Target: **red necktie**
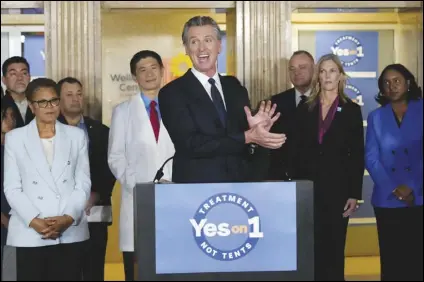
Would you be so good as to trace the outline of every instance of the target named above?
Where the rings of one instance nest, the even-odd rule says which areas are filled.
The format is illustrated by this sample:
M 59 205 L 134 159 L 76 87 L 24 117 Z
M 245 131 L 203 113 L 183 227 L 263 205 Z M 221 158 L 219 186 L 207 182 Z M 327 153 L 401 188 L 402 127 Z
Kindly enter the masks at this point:
M 153 130 L 155 135 L 156 141 L 158 141 L 160 124 L 159 123 L 158 112 L 157 114 L 156 107 L 157 103 L 155 101 L 151 101 L 150 106 L 150 119 Z

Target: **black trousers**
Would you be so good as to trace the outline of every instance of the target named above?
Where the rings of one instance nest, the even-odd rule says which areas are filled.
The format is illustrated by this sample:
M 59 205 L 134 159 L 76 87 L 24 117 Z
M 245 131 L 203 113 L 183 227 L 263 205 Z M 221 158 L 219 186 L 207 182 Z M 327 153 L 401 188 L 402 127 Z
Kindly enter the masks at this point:
M 125 273 L 125 281 L 134 281 L 134 269 L 135 257 L 134 252 L 123 252 L 124 269 Z
M 314 236 L 314 265 L 315 281 L 344 281 L 345 259 L 345 245 L 348 222 L 348 218 L 342 218 L 343 206 L 335 208 L 330 206 L 326 207 L 316 203 L 319 206 L 314 209 Z
M 108 237 L 108 227 L 107 223 L 89 223 L 90 239 L 86 241 L 86 245 L 84 249 L 84 253 L 82 269 L 82 281 L 104 281 L 104 276 L 105 260 Z
M 61 244 L 52 246 L 38 247 L 16 247 L 17 261 L 17 281 L 79 281 L 81 276 L 81 268 L 83 249 L 85 242 L 78 242 L 80 243 Z
M 376 217 L 380 251 L 381 275 L 381 281 L 423 281 L 423 206 L 418 207 L 402 208 L 374 208 Z

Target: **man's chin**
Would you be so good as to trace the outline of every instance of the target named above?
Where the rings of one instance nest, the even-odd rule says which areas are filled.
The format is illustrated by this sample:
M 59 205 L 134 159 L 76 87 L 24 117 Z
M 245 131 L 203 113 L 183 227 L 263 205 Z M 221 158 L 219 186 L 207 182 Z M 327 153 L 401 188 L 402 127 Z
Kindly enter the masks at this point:
M 16 90 L 9 90 L 9 91 L 18 95 L 25 95 L 25 90 L 27 89 L 18 89 Z
M 82 109 L 78 109 L 78 110 L 73 109 L 68 111 L 67 110 L 67 114 L 75 116 L 79 115 L 83 113 L 83 110 Z

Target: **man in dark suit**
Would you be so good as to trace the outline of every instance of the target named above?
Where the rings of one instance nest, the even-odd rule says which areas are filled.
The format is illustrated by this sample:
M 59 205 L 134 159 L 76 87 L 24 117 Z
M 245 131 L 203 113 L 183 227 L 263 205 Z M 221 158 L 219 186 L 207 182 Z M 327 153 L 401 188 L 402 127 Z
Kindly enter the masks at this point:
M 279 133 L 285 133 L 288 139 L 286 143 L 281 148 L 270 151 L 269 179 L 274 180 L 290 180 L 290 169 L 288 163 L 288 153 L 293 139 L 291 138 L 292 134 L 295 129 L 295 115 L 297 108 L 303 104 L 307 99 L 311 92 L 310 86 L 314 72 L 314 60 L 312 56 L 309 52 L 302 50 L 294 52 L 289 62 L 289 69 L 290 79 L 294 87 L 283 92 L 275 95 L 271 99 L 272 103 L 277 105 L 277 111 L 281 113 L 281 117 L 275 122 L 270 132 Z
M 15 56 L 7 59 L 2 66 L 2 81 L 6 87 L 5 95 L 2 99 L 2 104 L 12 107 L 16 118 L 16 127 L 18 128 L 30 123 L 34 117 L 32 112 L 29 107 L 29 102 L 26 98 L 25 91 L 30 81 L 30 68 L 29 64 L 25 58 L 19 56 Z
M 256 180 L 262 177 L 249 172 L 252 163 L 257 155 L 268 152 L 262 148 L 279 148 L 285 141 L 285 134 L 273 134 L 269 132 L 270 128 L 279 115 L 273 115 L 275 108 L 269 103 L 261 108 L 257 114 L 252 116 L 249 107 L 249 100 L 247 91 L 235 77 L 218 75 L 216 66 L 218 54 L 221 50 L 221 35 L 219 27 L 212 18 L 198 16 L 191 19 L 185 24 L 182 37 L 185 48 L 193 63 L 193 68 L 189 70 L 181 77 L 171 82 L 162 88 L 159 94 L 159 104 L 163 122 L 166 127 L 173 142 L 176 150 L 173 162 L 173 182 L 183 183 L 228 182 Z
M 109 168 L 107 157 L 109 128 L 98 121 L 94 120 L 87 116 L 83 116 L 83 95 L 81 82 L 75 78 L 68 77 L 58 81 L 58 87 L 60 92 L 61 104 L 61 114 L 58 119 L 63 123 L 76 126 L 85 131 L 88 143 L 91 178 L 92 184 L 91 193 L 86 209 L 86 213 L 88 217 L 90 236 L 84 257 L 82 275 L 83 281 L 104 281 L 104 270 L 108 233 L 108 227 L 112 221 L 111 197 L 113 188 L 115 184 L 115 179 Z

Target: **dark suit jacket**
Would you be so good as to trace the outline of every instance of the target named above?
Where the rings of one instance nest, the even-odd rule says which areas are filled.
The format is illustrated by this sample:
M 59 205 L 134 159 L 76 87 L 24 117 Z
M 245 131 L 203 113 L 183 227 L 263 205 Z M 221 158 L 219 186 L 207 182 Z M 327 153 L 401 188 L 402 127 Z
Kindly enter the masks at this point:
M 286 143 L 281 148 L 273 150 L 270 150 L 270 161 L 268 178 L 271 180 L 288 180 L 289 163 L 288 162 L 288 153 L 290 150 L 290 145 L 293 140 L 292 135 L 295 128 L 296 109 L 297 111 L 295 88 L 291 88 L 281 93 L 275 95 L 271 97 L 272 104 L 276 104 L 277 106 L 276 112 L 280 112 L 281 114 L 280 118 L 276 121 L 271 130 L 271 132 L 278 133 L 284 133 L 287 137 Z
M 110 170 L 107 159 L 108 153 L 108 148 L 109 128 L 98 121 L 91 119 L 90 117 L 84 116 L 84 121 L 86 126 L 89 139 L 89 151 L 90 171 L 92 184 L 91 191 L 98 193 L 100 198 L 97 205 L 102 206 L 111 206 L 111 201 L 112 191 L 116 180 L 111 171 Z M 66 120 L 61 114 L 58 119 L 61 123 L 67 124 Z
M 342 213 L 343 206 L 348 198 L 362 199 L 362 187 L 364 171 L 364 145 L 363 122 L 360 106 L 350 101 L 344 103 L 340 100 L 338 107 L 331 125 L 324 137 L 321 145 L 318 141 L 318 127 L 319 109 L 317 105 L 311 110 L 309 110 L 309 104 L 305 104 L 299 108 L 296 123 L 296 128 L 293 146 L 291 147 L 290 160 L 294 169 L 291 173 L 295 179 L 306 179 L 314 181 L 314 186 L 315 202 L 321 204 L 326 208 L 334 207 Z
M 255 162 L 255 158 L 261 154 L 267 154 L 268 150 L 258 147 L 253 154 L 249 154 L 249 145 L 245 144 L 244 132 L 249 129 L 243 106 L 250 106 L 247 90 L 240 83 L 234 76 L 220 76 L 227 110 L 227 125 L 223 127 L 213 103 L 204 88 L 192 72 L 188 70 L 185 75 L 171 82 L 161 89 L 159 96 L 159 104 L 163 122 L 166 127 L 173 142 L 176 150 L 173 162 L 173 182 L 184 183 L 229 182 L 261 180 L 264 176 L 251 165 Z
M 1 102 L 3 107 L 6 105 L 10 106 L 13 109 L 14 115 L 16 119 L 16 128 L 19 128 L 24 126 L 28 124 L 33 120 L 34 116 L 30 108 L 27 109 L 26 114 L 25 123 L 22 117 L 18 107 L 14 101 L 12 97 L 8 91 L 6 91 L 6 95 L 2 98 Z

